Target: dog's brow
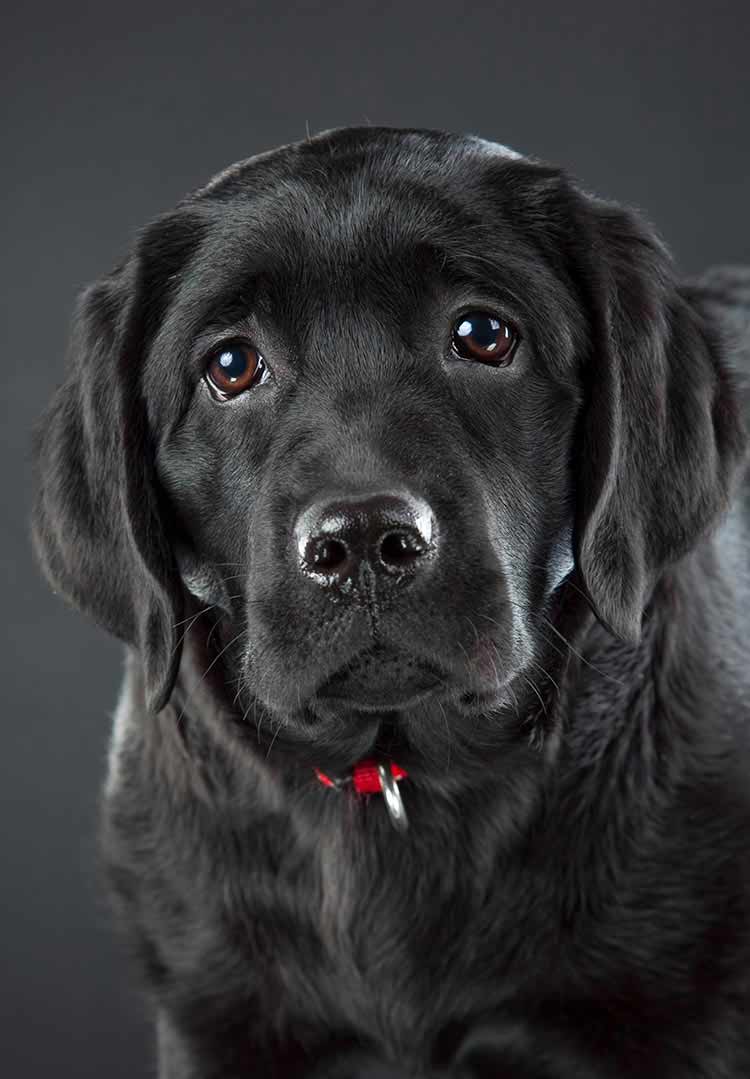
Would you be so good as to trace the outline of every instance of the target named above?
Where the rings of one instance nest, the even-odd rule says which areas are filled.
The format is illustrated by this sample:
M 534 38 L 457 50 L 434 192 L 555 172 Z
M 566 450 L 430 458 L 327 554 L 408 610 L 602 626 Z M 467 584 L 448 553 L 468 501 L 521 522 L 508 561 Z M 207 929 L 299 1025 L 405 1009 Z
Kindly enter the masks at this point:
M 207 304 L 202 313 L 202 325 L 232 325 L 248 317 L 257 305 L 258 297 L 251 283 L 246 283 L 242 288 L 229 294 L 225 292 L 213 298 Z

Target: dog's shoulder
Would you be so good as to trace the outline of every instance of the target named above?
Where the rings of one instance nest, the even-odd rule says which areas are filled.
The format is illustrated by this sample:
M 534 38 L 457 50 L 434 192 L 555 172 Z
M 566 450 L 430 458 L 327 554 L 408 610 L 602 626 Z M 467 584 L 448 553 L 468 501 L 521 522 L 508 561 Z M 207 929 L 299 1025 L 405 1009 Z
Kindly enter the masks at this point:
M 745 405 L 745 414 L 750 417 L 750 266 L 730 265 L 719 265 L 709 269 L 701 275 L 684 282 L 689 297 L 711 320 L 722 335 L 726 344 L 726 359 L 735 372 Z
M 135 744 L 137 740 L 144 708 L 143 673 L 139 658 L 133 649 L 127 648 L 125 652 L 125 666 L 123 679 L 114 712 L 109 744 L 104 792 L 106 800 L 111 798 L 121 783 L 125 758 L 136 749 Z

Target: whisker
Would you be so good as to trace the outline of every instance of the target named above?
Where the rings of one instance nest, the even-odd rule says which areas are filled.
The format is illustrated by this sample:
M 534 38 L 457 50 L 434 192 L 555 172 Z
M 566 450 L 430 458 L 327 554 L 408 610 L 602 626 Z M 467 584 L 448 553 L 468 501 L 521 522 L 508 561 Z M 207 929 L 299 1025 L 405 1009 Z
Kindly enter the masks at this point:
M 579 659 L 602 677 L 622 686 L 624 683 L 619 679 L 601 670 L 582 655 L 564 636 L 553 624 L 546 616 L 542 616 L 547 625 L 567 646 Z
M 277 726 L 267 750 L 266 755 L 266 760 L 268 760 L 275 741 L 280 731 L 283 724 L 283 719 L 280 718 Z
M 198 681 L 189 692 L 186 698 L 180 713 L 177 719 L 178 727 L 186 713 L 186 709 L 189 702 L 203 682 L 212 668 L 226 651 L 242 637 L 248 631 L 244 628 L 222 648 L 213 659 L 203 673 Z
M 464 616 L 471 626 L 474 632 L 476 640 L 477 645 L 481 644 L 480 643 L 480 638 L 479 633 L 476 627 L 469 616 L 467 615 Z
M 184 641 L 189 631 L 202 615 L 215 608 L 217 604 L 212 604 L 212 605 L 196 614 L 190 618 L 186 620 L 188 623 L 174 646 L 173 653 L 176 652 Z
M 463 653 L 466 658 L 467 665 L 470 670 L 472 666 L 470 658 L 468 653 L 464 647 L 459 640 L 456 640 L 456 643 Z
M 207 637 L 206 642 L 206 648 L 209 649 L 212 636 L 222 620 L 223 615 L 220 615 L 218 619 L 214 623 Z
M 437 702 L 440 708 L 446 728 L 447 736 L 447 770 L 450 771 L 451 759 L 451 753 L 453 736 L 442 701 L 438 697 Z
M 541 614 L 530 607 L 516 601 L 506 600 L 510 604 L 514 605 L 530 613 L 533 617 L 542 618 L 544 622 L 566 646 L 566 647 L 584 663 L 602 677 L 619 685 L 625 685 L 622 681 L 599 668 L 580 653 L 554 625 L 547 616 Z M 477 612 L 479 616 L 502 628 L 501 623 L 482 612 Z M 553 643 L 542 634 L 544 640 L 554 648 Z M 540 633 L 542 627 L 536 626 Z
M 555 651 L 557 655 L 564 656 L 565 652 L 560 649 L 556 644 L 547 637 L 538 625 L 537 629 L 544 642 L 550 646 Z M 501 623 L 487 615 L 480 612 L 478 612 L 478 616 L 484 618 L 500 628 L 504 628 Z M 521 607 L 525 610 L 529 611 L 532 609 L 517 603 L 514 605 Z
M 251 696 L 250 702 L 245 710 L 244 710 L 240 720 L 243 724 L 246 722 L 251 709 L 251 708 L 255 708 L 257 700 L 256 696 Z M 260 742 L 260 734 L 258 729 L 258 742 Z
M 531 658 L 531 663 L 533 663 L 552 683 L 555 687 L 557 691 L 558 695 L 560 695 L 560 686 L 547 670 L 537 661 Z
M 515 712 L 517 720 L 521 721 L 520 720 L 519 702 L 515 691 L 509 683 L 505 688 L 512 698 Z
M 176 629 L 185 624 L 186 622 L 193 621 L 198 618 L 202 614 L 206 613 L 216 606 L 216 604 L 212 604 L 195 614 L 192 614 L 181 620 L 173 624 L 172 628 Z
M 540 702 L 543 712 L 547 718 L 547 710 L 543 700 L 537 688 L 533 682 L 524 675 L 522 673 L 521 676 L 525 682 L 529 685 L 536 695 Z
M 496 685 L 499 689 L 501 685 L 501 681 L 496 661 L 499 657 L 499 650 L 496 642 L 491 638 L 492 649 L 493 647 L 494 657 L 491 655 L 491 660 L 495 676 Z

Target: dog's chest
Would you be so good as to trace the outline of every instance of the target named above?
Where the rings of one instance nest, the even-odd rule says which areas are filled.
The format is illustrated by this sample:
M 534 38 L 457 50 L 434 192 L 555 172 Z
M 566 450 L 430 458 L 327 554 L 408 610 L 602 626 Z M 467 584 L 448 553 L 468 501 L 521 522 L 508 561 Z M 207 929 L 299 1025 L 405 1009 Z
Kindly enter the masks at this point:
M 422 827 L 414 811 L 408 841 L 392 832 L 386 817 L 358 829 L 337 814 L 335 801 L 316 818 L 305 803 L 304 828 L 282 812 L 260 813 L 233 807 L 192 820 L 180 804 L 149 801 L 126 767 L 109 797 L 110 861 L 133 925 L 148 937 L 146 950 L 165 997 L 174 994 L 174 1007 L 188 1008 L 187 1024 L 202 1023 L 209 1012 L 216 1029 L 237 1029 L 239 1039 L 262 1042 L 273 1030 L 292 1040 L 300 1030 L 316 1044 L 332 1034 L 366 1038 L 390 1057 L 421 1067 L 450 1025 L 526 1007 L 529 1001 L 561 1001 L 575 993 L 595 1001 L 626 986 L 630 1000 L 627 1022 L 611 1032 L 633 1028 L 635 1042 L 645 1034 L 650 1005 L 636 972 L 666 969 L 660 941 L 682 954 L 690 967 L 689 908 L 677 905 L 675 889 L 660 888 L 664 902 L 654 902 L 653 880 L 661 880 L 655 859 L 643 871 L 651 889 L 643 893 L 633 882 L 630 902 L 619 904 L 612 915 L 570 928 L 551 882 L 565 880 L 562 868 L 568 859 L 558 827 L 547 846 L 522 858 L 503 854 L 475 822 L 463 830 L 431 810 Z M 697 894 L 710 893 L 708 874 L 698 889 Z M 575 1039 L 584 1027 L 575 1020 Z
M 285 859 L 273 885 L 275 894 L 271 912 L 259 910 L 252 894 L 245 898 L 250 909 L 232 915 L 254 923 L 256 940 L 274 936 L 274 950 L 255 957 L 263 967 L 263 983 L 274 986 L 289 1030 L 308 1024 L 312 1015 L 321 1016 L 329 1029 L 368 1031 L 401 1058 L 416 1044 L 426 1044 L 455 1018 L 457 1005 L 478 1008 L 483 985 L 498 997 L 513 996 L 529 967 L 529 955 L 521 956 L 524 918 L 511 893 L 522 894 L 510 878 L 505 882 L 495 877 L 491 894 L 480 894 L 471 873 L 471 859 L 453 845 L 404 840 L 388 831 L 360 835 L 356 843 L 348 843 L 339 830 L 322 830 L 311 847 Z M 286 933 L 277 933 L 280 912 L 285 910 Z M 498 924 L 513 924 L 513 933 L 498 933 Z
M 290 933 L 272 961 L 291 1012 L 309 1010 L 311 988 L 330 1022 L 369 1029 L 392 1025 L 396 1014 L 404 1017 L 424 999 L 426 986 L 435 983 L 442 941 L 440 898 L 431 885 L 433 903 L 428 906 L 423 889 L 401 870 L 400 859 L 382 852 L 348 849 L 335 834 L 321 836 L 314 849 L 287 864 L 288 876 L 276 881 L 280 904 L 286 895 L 294 898 L 295 911 L 290 909 Z M 424 938 L 429 938 L 436 948 L 424 947 Z M 393 1036 L 397 1031 L 382 1031 Z

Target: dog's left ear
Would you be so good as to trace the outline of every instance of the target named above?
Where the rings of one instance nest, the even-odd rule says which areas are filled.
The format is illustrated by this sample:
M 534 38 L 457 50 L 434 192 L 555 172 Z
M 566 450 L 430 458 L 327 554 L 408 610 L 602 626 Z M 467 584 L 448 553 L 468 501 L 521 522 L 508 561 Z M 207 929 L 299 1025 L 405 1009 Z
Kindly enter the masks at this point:
M 647 224 L 631 211 L 578 194 L 579 255 L 586 263 L 584 282 L 594 314 L 593 346 L 585 376 L 588 395 L 577 443 L 575 559 L 586 592 L 599 619 L 621 638 L 635 642 L 640 634 L 642 614 L 659 571 L 685 554 L 713 525 L 727 505 L 746 443 L 733 376 L 723 358 L 721 337 L 685 290 L 676 283 L 669 255 Z

